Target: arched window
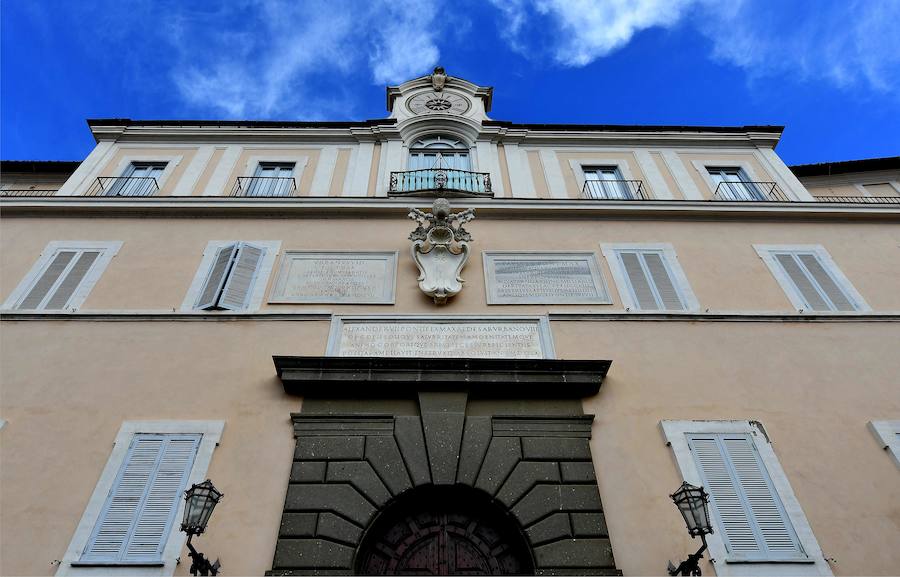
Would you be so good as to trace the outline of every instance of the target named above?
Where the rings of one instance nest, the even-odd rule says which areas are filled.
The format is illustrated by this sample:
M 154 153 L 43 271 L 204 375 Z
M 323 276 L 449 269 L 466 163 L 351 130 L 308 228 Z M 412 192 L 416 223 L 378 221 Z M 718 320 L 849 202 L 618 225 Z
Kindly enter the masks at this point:
M 469 148 L 462 140 L 445 135 L 434 135 L 417 139 L 409 148 L 409 158 L 407 170 L 414 170 L 442 168 L 470 171 Z

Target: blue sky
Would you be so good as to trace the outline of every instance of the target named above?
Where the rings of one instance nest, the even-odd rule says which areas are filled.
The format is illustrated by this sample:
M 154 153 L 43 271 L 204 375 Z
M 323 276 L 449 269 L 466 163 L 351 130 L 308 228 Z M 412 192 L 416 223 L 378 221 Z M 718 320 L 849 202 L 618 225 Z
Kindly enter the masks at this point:
M 489 2 L 421 0 L 320 1 L 252 0 L 207 3 L 176 0 L 5 0 L 0 8 L 0 156 L 4 159 L 82 159 L 94 145 L 84 120 L 91 117 L 242 119 L 359 120 L 386 116 L 384 86 L 427 73 L 438 63 L 450 74 L 495 87 L 493 118 L 513 121 L 618 124 L 783 124 L 787 127 L 778 151 L 789 164 L 900 155 L 900 0 L 822 1 L 772 0 L 493 0 Z

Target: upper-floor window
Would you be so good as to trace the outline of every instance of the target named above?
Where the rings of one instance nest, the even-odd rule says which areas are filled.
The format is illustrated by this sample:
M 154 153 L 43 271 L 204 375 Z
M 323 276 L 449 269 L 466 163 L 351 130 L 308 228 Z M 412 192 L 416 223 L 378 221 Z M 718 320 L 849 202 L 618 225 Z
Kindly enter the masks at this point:
M 31 270 L 4 303 L 3 308 L 23 310 L 75 310 L 82 304 L 112 258 L 123 244 L 118 241 L 97 242 L 93 241 L 55 241 L 49 243 Z
M 794 306 L 799 310 L 828 312 L 833 311 L 851 311 L 868 310 L 868 306 L 846 277 L 842 273 L 825 249 L 818 245 L 753 245 L 757 252 L 769 268 Z
M 292 162 L 260 162 L 255 171 L 253 177 L 249 178 L 245 186 L 245 196 L 258 197 L 273 197 L 292 196 L 295 188 L 294 174 L 296 163 Z
M 446 136 L 437 135 L 423 138 L 416 140 L 409 148 L 408 170 L 417 170 L 439 168 L 453 169 L 467 171 L 471 169 L 468 146 L 461 140 Z
M 715 198 L 722 200 L 741 200 L 746 201 L 765 200 L 766 196 L 761 183 L 753 182 L 744 169 L 739 167 L 707 167 L 707 171 L 716 187 L 714 192 Z
M 629 182 L 624 179 L 618 166 L 585 166 L 583 169 L 585 182 L 584 193 L 587 198 L 600 199 L 634 199 L 635 195 L 629 186 Z
M 103 187 L 104 196 L 150 196 L 159 192 L 159 179 L 167 166 L 167 162 L 131 162 L 121 176 L 114 178 Z

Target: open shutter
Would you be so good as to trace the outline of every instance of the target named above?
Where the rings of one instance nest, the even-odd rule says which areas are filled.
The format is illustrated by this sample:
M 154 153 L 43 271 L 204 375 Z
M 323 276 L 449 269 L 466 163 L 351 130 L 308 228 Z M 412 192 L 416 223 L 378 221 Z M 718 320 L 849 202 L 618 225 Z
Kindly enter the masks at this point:
M 56 310 L 64 309 L 77 288 L 81 283 L 94 263 L 100 255 L 100 251 L 86 251 L 81 253 L 58 287 L 53 295 L 46 304 L 45 309 Z
M 659 310 L 650 282 L 645 273 L 640 261 L 640 255 L 636 252 L 629 252 L 621 251 L 619 255 L 630 284 L 638 306 L 639 310 Z
M 218 305 L 219 297 L 231 267 L 234 256 L 238 249 L 238 244 L 232 244 L 218 249 L 206 280 L 195 308 L 204 310 L 214 308 Z
M 798 258 L 818 285 L 825 295 L 831 302 L 835 309 L 839 311 L 853 311 L 857 309 L 826 269 L 822 265 L 817 256 L 813 254 L 797 254 Z
M 29 310 L 38 308 L 72 260 L 76 255 L 78 251 L 59 251 L 55 256 L 26 296 L 19 304 L 16 308 Z
M 665 310 L 683 310 L 684 307 L 673 282 L 665 265 L 663 255 L 656 252 L 647 252 L 642 254 L 647 268 L 655 286 L 660 299 Z
M 729 554 L 729 559 L 752 561 L 772 561 L 806 559 L 789 519 L 775 491 L 770 478 L 749 436 L 740 434 L 717 434 L 713 435 L 691 435 L 688 440 L 703 483 L 710 494 L 717 525 Z
M 103 563 L 160 562 L 163 547 L 189 474 L 200 439 L 199 435 L 159 435 L 139 434 L 134 437 L 125 460 L 100 515 L 80 561 Z M 164 515 L 165 521 L 159 521 Z
M 232 310 L 242 310 L 247 308 L 251 293 L 266 249 L 245 243 L 241 243 L 234 264 L 223 289 L 219 304 L 221 308 Z

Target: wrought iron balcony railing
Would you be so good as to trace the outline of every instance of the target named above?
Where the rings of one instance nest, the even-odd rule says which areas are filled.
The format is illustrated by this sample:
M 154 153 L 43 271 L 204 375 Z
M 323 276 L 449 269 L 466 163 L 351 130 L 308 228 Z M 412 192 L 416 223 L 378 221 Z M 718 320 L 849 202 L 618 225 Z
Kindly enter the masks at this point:
M 256 176 L 252 177 L 238 177 L 232 190 L 231 197 L 288 197 L 295 196 L 296 190 L 296 183 L 294 177 L 263 177 Z
M 85 196 L 124 197 L 137 197 L 152 196 L 158 194 L 159 190 L 158 182 L 155 177 L 98 177 Z
M 434 169 L 424 169 L 400 172 L 391 172 L 389 194 L 407 196 L 427 196 L 433 193 L 438 193 L 448 196 L 482 196 L 493 197 L 489 173 L 481 173 L 454 169 L 436 168 Z
M 6 189 L 4 190 L 0 190 L 0 197 L 42 197 L 53 196 L 58 191 L 54 189 Z
M 900 196 L 873 197 L 859 196 L 814 196 L 815 202 L 830 203 L 879 204 L 900 204 Z
M 588 199 L 607 200 L 647 200 L 648 198 L 644 190 L 642 180 L 614 180 L 594 179 L 585 181 L 582 191 L 582 198 Z
M 718 184 L 711 200 L 716 201 L 741 202 L 789 202 L 792 200 L 787 197 L 775 182 L 737 181 L 726 181 Z

